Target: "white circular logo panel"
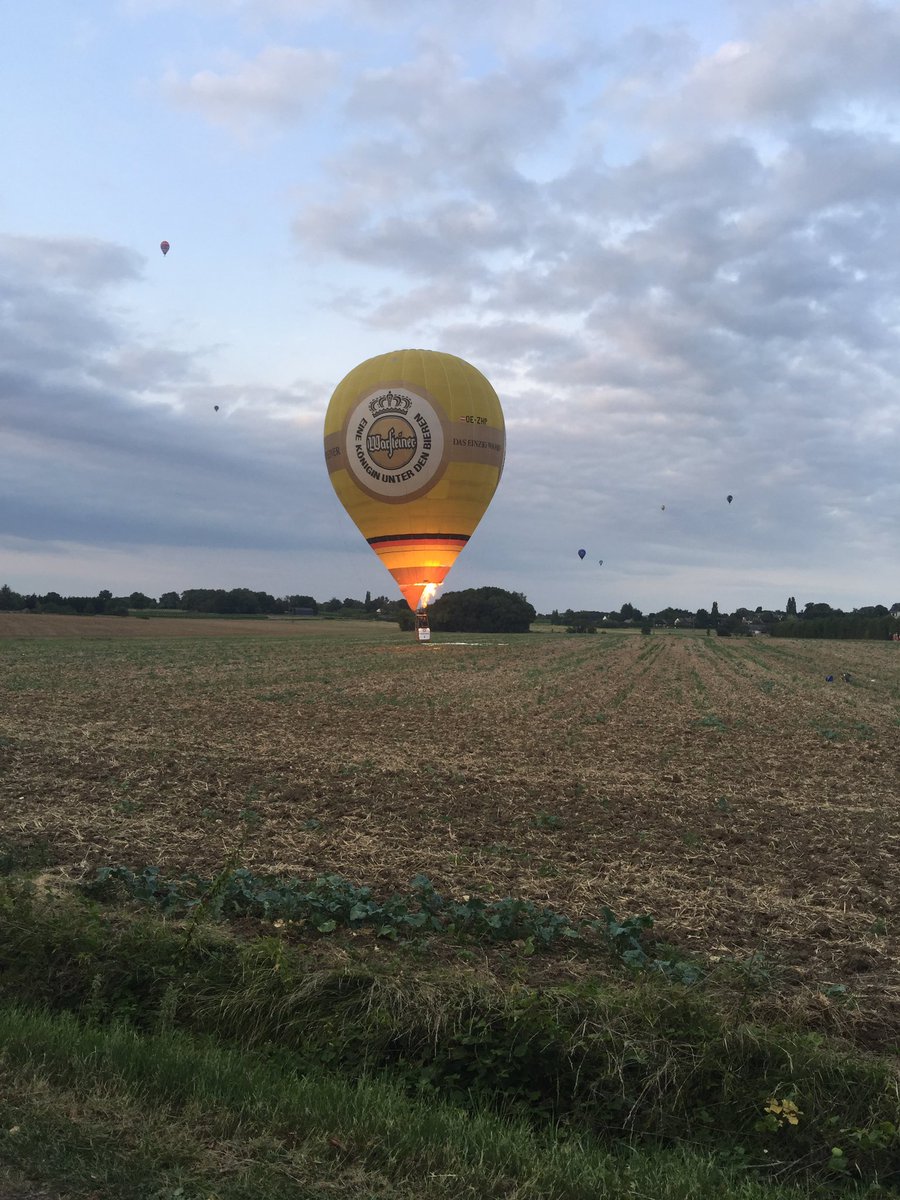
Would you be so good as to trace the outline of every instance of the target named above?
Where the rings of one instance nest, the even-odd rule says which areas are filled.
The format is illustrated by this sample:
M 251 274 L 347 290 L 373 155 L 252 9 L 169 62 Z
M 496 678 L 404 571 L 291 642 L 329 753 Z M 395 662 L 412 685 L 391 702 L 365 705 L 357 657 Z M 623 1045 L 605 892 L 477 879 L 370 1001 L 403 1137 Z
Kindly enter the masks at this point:
M 381 500 L 409 500 L 426 491 L 440 475 L 444 467 L 445 436 L 441 417 L 433 402 L 425 396 L 403 385 L 378 388 L 364 395 L 349 412 L 343 435 L 348 469 L 359 486 L 370 495 Z

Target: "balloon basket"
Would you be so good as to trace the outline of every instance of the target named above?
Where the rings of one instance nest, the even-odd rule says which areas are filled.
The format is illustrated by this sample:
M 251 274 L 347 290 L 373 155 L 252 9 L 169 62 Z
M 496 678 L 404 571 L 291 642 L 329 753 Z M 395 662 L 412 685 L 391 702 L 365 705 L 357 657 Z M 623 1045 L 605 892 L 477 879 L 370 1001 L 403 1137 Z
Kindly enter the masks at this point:
M 415 632 L 418 643 L 425 643 L 430 642 L 431 632 L 428 623 L 427 613 L 423 610 L 418 610 L 415 614 Z

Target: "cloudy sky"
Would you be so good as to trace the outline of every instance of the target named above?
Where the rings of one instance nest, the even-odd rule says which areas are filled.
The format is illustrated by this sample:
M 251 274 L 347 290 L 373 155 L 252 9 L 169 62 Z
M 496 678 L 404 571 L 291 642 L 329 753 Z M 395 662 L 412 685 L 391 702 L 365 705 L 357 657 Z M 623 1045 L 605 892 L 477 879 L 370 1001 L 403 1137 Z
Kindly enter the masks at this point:
M 900 601 L 900 6 L 868 0 L 98 0 L 40 0 L 4 22 L 0 65 L 0 580 L 23 592 L 125 593 L 241 586 L 327 598 L 398 592 L 336 500 L 323 465 L 322 424 L 331 391 L 352 366 L 371 355 L 411 345 L 446 350 L 472 361 L 498 389 L 507 419 L 507 467 L 492 506 L 447 581 L 450 590 L 492 584 L 524 592 L 536 607 L 784 606 L 788 596 L 846 607 Z

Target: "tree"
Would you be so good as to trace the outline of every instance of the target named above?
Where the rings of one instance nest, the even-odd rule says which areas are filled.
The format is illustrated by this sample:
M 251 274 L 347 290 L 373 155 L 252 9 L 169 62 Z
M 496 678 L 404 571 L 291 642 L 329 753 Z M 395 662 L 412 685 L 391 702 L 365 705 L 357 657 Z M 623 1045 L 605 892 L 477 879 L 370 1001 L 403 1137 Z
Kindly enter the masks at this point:
M 711 623 L 711 617 L 709 612 L 703 608 L 697 610 L 695 617 L 695 624 L 697 628 L 709 628 Z
M 718 625 L 720 616 L 717 601 L 713 601 L 710 613 L 710 623 L 714 626 Z
M 404 599 L 393 599 L 384 595 L 380 595 L 373 598 L 371 602 L 372 607 L 371 611 L 383 617 L 392 615 L 402 607 L 409 608 Z
M 692 617 L 692 613 L 685 609 L 668 606 L 656 613 L 655 618 L 657 623 L 668 626 L 674 625 L 676 620 L 682 621 L 687 617 Z
M 180 599 L 179 594 L 173 591 L 169 591 L 162 594 L 159 599 L 159 607 L 163 609 L 176 609 L 180 608 Z
M 790 596 L 787 601 L 786 608 L 786 615 L 789 617 L 797 615 L 797 604 L 796 599 L 792 596 Z
M 318 614 L 318 605 L 315 599 L 311 596 L 305 595 L 293 594 L 284 598 L 285 607 L 289 610 L 306 609 L 312 610 L 313 614 Z
M 202 612 L 224 612 L 225 596 L 224 589 L 193 588 L 184 590 L 181 596 L 180 607 L 187 611 Z
M 109 602 L 113 599 L 112 592 L 107 589 L 102 589 L 95 598 L 91 599 L 86 607 L 95 614 L 103 614 L 107 612 Z
M 14 591 L 5 583 L 0 589 L 0 610 L 5 611 L 17 611 L 24 608 L 25 602 L 23 597 L 18 593 Z
M 448 593 L 433 602 L 428 611 L 430 627 L 435 631 L 458 632 L 484 632 L 509 633 L 528 632 L 535 617 L 535 611 L 523 594 L 510 592 L 496 587 L 484 587 L 453 593 Z
M 808 602 L 804 607 L 802 615 L 803 619 L 813 619 L 823 617 L 829 617 L 835 615 L 840 615 L 840 610 L 834 610 L 828 603 L 820 603 Z

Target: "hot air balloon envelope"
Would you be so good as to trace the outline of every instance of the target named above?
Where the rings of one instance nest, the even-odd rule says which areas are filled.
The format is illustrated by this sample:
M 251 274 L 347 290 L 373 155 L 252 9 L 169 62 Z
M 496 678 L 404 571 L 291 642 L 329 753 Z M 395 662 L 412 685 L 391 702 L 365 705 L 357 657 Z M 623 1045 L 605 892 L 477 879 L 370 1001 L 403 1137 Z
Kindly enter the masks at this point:
M 731 504 L 733 500 L 733 495 L 728 494 L 730 495 L 727 496 L 727 501 L 730 505 Z
M 577 553 L 578 553 L 578 557 L 583 560 L 585 558 L 586 554 L 586 550 L 584 549 L 579 549 Z
M 160 249 L 164 256 L 169 252 L 170 246 L 169 242 L 165 240 L 160 242 Z
M 410 608 L 416 610 L 427 587 L 441 584 L 485 512 L 501 476 L 505 454 L 505 426 L 499 399 L 487 379 L 472 365 L 453 355 L 425 350 L 400 350 L 372 358 L 357 366 L 336 386 L 325 417 L 324 450 L 331 483 L 348 513 L 396 581 Z

